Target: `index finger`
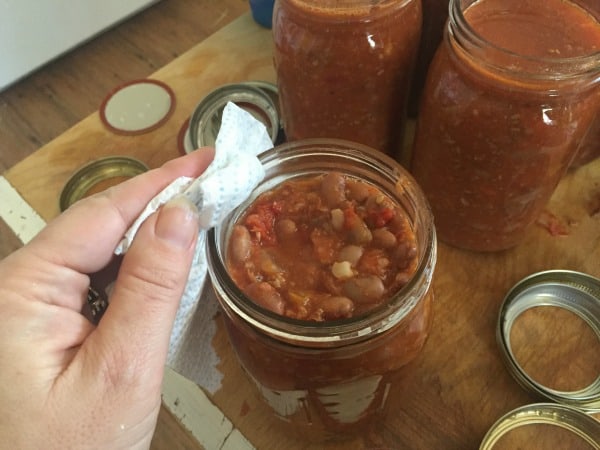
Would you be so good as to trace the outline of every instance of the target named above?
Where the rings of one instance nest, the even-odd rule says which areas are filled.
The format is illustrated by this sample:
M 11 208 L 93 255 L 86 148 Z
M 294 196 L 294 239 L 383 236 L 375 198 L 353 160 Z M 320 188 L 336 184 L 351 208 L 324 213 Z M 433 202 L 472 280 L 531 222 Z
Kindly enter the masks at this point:
M 80 200 L 51 222 L 30 242 L 30 248 L 46 260 L 82 273 L 93 273 L 104 267 L 110 260 L 117 245 L 122 238 L 125 232 L 151 199 L 175 179 L 181 176 L 198 177 L 212 161 L 214 156 L 214 148 L 204 148 L 182 157 L 171 160 L 159 168 L 151 170 L 88 198 Z

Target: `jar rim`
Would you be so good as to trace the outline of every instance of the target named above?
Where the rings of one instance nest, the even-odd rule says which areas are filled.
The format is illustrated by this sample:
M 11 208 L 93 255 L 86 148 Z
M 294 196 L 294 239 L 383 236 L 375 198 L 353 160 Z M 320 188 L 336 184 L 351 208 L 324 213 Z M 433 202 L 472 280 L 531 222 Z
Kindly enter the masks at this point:
M 446 36 L 452 38 L 463 50 L 468 46 L 478 49 L 487 48 L 509 60 L 517 60 L 532 64 L 543 65 L 547 69 L 542 72 L 520 72 L 524 76 L 541 81 L 553 81 L 577 79 L 584 77 L 590 77 L 592 83 L 600 81 L 600 50 L 585 55 L 570 57 L 548 57 L 525 55 L 509 50 L 491 42 L 479 34 L 471 25 L 463 13 L 462 0 L 450 0 L 448 11 L 449 15 L 446 31 Z M 493 64 L 489 63 L 486 65 L 497 72 L 514 75 L 523 70 L 523 65 L 512 67 L 508 64 Z M 580 5 L 573 3 L 574 6 L 583 9 Z M 475 2 L 475 0 L 469 3 L 465 9 Z
M 316 156 L 347 159 L 364 164 L 363 170 L 378 169 L 402 191 L 402 195 L 408 195 L 421 206 L 416 211 L 419 215 L 417 220 L 425 222 L 424 236 L 420 236 L 422 248 L 415 274 L 410 281 L 386 302 L 363 315 L 345 319 L 321 322 L 293 319 L 262 308 L 246 296 L 237 286 L 226 270 L 219 236 L 222 224 L 208 231 L 206 247 L 210 275 L 218 295 L 237 316 L 279 340 L 298 342 L 313 346 L 337 345 L 360 341 L 391 328 L 410 312 L 430 287 L 437 255 L 437 243 L 431 210 L 424 194 L 412 176 L 395 161 L 383 153 L 363 145 L 338 139 L 306 139 L 282 144 L 259 155 L 260 160 L 267 170 L 282 162 L 297 162 L 300 157 L 310 161 Z M 237 208 L 222 223 L 229 223 L 236 214 L 251 202 L 251 198 Z M 231 300 L 231 296 L 235 297 L 238 301 Z M 319 172 L 327 172 L 326 167 Z
M 327 13 L 333 10 L 337 16 L 324 14 L 320 19 L 325 23 L 335 23 L 347 25 L 352 25 L 349 21 L 357 21 L 366 22 L 386 16 L 391 8 L 395 11 L 401 9 L 414 0 L 389 0 L 379 1 L 375 4 L 361 0 L 333 0 L 313 2 L 307 2 L 304 0 L 286 0 L 286 8 L 292 8 L 298 14 L 308 14 L 313 11 Z M 312 21 L 316 18 L 311 16 Z

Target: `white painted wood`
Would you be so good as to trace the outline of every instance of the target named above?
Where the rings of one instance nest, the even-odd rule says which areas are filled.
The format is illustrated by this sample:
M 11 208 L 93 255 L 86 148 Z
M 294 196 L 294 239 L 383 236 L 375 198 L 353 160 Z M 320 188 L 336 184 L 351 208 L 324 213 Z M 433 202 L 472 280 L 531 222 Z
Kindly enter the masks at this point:
M 36 0 L 0 0 L 0 74 L 0 91 L 4 88 L 46 63 L 118 22 L 140 11 L 158 0 Z
M 45 227 L 46 223 L 33 208 L 29 205 L 3 176 L 0 176 L 0 218 L 4 220 L 9 227 L 23 243 L 29 242 L 39 231 Z
M 250 450 L 254 448 L 244 436 L 238 431 L 224 414 L 211 402 L 203 391 L 194 383 L 167 367 L 163 383 L 163 403 L 181 422 L 192 434 L 202 446 L 210 450 Z

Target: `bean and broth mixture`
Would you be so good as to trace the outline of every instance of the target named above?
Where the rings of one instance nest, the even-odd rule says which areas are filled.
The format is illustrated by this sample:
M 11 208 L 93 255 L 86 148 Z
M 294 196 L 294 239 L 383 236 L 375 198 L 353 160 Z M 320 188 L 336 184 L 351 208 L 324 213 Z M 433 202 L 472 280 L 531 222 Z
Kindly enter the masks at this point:
M 236 283 L 246 295 L 259 305 L 278 314 L 301 320 L 324 321 L 348 318 L 360 315 L 383 303 L 409 281 L 416 270 L 417 258 L 415 235 L 404 212 L 390 197 L 377 188 L 363 181 L 334 172 L 322 175 L 310 176 L 286 181 L 259 196 L 249 207 L 234 226 L 229 241 L 227 260 L 229 272 Z

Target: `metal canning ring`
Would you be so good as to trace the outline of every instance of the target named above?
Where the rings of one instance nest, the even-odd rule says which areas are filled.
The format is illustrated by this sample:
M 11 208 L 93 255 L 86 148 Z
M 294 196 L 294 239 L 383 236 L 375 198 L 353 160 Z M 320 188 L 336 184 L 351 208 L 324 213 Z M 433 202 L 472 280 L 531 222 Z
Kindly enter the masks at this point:
M 492 450 L 497 442 L 510 431 L 520 427 L 538 424 L 556 426 L 565 429 L 581 438 L 594 449 L 600 450 L 600 422 L 576 408 L 553 403 L 540 403 L 520 407 L 506 414 L 493 425 L 486 434 L 480 446 L 480 450 Z
M 96 160 L 82 167 L 74 174 L 70 178 L 65 185 L 61 193 L 59 201 L 61 211 L 65 211 L 70 206 L 78 200 L 84 197 L 94 186 L 103 181 L 115 178 L 130 178 L 148 170 L 147 166 L 139 160 L 133 158 L 122 156 L 114 156 Z
M 260 82 L 245 82 L 241 83 L 224 85 L 214 90 L 204 97 L 196 107 L 193 112 L 189 122 L 189 136 L 193 149 L 205 146 L 214 146 L 216 137 L 220 128 L 222 112 L 226 104 L 231 101 L 249 112 L 264 124 L 273 143 L 277 142 L 280 134 L 280 121 L 277 107 L 273 99 L 273 92 L 266 90 L 264 83 Z
M 574 407 L 586 413 L 600 413 L 600 375 L 588 387 L 575 391 L 562 391 L 553 389 L 537 382 L 528 374 L 518 362 L 511 347 L 510 334 L 516 319 L 527 310 L 539 306 L 550 306 L 562 308 L 575 314 L 589 325 L 600 341 L 600 280 L 589 275 L 573 271 L 555 270 L 533 274 L 515 285 L 506 296 L 501 307 L 497 327 L 497 339 L 502 355 L 511 374 L 521 386 L 528 391 L 553 402 Z

